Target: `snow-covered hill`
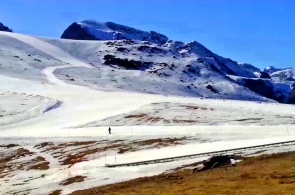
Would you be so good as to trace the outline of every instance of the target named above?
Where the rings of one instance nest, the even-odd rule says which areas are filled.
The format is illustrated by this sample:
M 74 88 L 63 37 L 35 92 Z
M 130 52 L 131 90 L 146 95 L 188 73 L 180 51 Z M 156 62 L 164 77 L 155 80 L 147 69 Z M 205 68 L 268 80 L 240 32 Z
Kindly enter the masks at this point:
M 0 103 L 1 101 L 0 110 L 0 127 L 15 123 L 39 116 L 46 112 L 56 108 L 60 106 L 60 102 L 56 100 L 36 95 L 27 94 L 23 93 L 18 93 L 6 91 L 7 92 L 0 92 Z
M 34 48 L 23 42 L 10 37 L 0 33 L 0 71 L 2 75 L 5 75 L 18 78 L 22 78 L 32 80 L 47 82 L 46 76 L 42 72 L 43 69 L 50 66 L 66 65 L 66 63 L 56 59 L 53 57 L 35 48 Z
M 63 40 L 53 39 L 42 39 L 61 48 L 75 57 L 82 60 L 94 67 L 94 69 L 80 68 L 76 68 L 60 69 L 55 72 L 57 76 L 69 83 L 89 86 L 96 89 L 119 90 L 124 90 L 148 93 L 168 95 L 199 97 L 226 99 L 235 99 L 261 101 L 271 101 L 254 93 L 250 90 L 236 83 L 227 77 L 229 73 L 246 76 L 250 75 L 229 59 L 223 58 L 213 53 L 197 42 L 188 43 L 184 43 L 169 41 L 162 46 L 149 42 L 129 40 L 105 41 L 96 41 L 92 42 L 88 41 Z

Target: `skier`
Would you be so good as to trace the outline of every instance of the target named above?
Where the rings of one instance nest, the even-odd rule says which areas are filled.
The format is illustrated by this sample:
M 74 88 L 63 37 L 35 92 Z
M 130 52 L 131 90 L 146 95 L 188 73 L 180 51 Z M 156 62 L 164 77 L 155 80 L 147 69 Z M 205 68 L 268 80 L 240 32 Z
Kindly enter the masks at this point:
M 111 128 L 110 127 L 108 128 L 109 134 L 111 134 Z

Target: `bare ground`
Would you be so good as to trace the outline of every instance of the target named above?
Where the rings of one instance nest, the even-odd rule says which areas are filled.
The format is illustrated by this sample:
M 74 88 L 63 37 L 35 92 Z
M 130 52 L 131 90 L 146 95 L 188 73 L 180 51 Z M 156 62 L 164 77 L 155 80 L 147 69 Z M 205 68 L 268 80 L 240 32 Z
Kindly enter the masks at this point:
M 295 190 L 295 170 L 294 166 L 295 158 L 295 152 L 294 152 L 269 155 L 264 155 L 257 157 L 246 158 L 236 166 L 218 168 L 202 172 L 192 173 L 191 169 L 181 169 L 174 172 L 151 177 L 145 177 L 125 182 L 98 187 L 74 192 L 71 195 L 110 194 L 182 194 L 293 194 Z

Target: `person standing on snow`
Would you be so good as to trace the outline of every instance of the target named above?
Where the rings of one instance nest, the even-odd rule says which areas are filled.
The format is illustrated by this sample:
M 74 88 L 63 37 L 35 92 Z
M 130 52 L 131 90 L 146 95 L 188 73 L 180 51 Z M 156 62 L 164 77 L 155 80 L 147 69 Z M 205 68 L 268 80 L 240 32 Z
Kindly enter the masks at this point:
M 108 128 L 109 134 L 111 134 L 111 128 L 110 127 Z

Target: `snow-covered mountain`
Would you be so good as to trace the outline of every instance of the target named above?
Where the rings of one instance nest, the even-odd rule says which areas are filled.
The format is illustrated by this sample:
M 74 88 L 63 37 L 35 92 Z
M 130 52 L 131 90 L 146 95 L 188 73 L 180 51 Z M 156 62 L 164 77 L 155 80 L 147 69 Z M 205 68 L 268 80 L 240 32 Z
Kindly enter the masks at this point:
M 295 81 L 295 70 L 292 68 L 287 68 L 289 69 L 285 69 L 273 72 L 271 75 L 272 78 L 279 81 Z
M 146 41 L 150 43 L 161 44 L 156 47 L 164 47 L 164 52 L 160 55 L 180 55 L 184 58 L 190 55 L 193 55 L 197 58 L 209 58 L 202 61 L 215 62 L 217 66 L 213 68 L 225 74 L 237 75 L 245 77 L 252 77 L 255 75 L 251 72 L 249 72 L 242 68 L 235 62 L 227 58 L 224 58 L 215 54 L 201 44 L 195 41 L 187 43 L 177 41 L 169 40 L 167 36 L 154 32 L 155 31 L 147 32 L 143 31 L 129 27 L 111 22 L 102 23 L 91 20 L 87 20 L 77 23 L 76 22 L 69 26 L 64 32 L 61 37 L 66 39 L 85 40 L 120 40 L 127 39 L 139 41 Z M 147 45 L 140 48 L 141 50 L 150 50 Z M 158 49 L 157 53 L 161 53 L 161 49 Z M 169 52 L 165 51 L 168 47 Z M 151 51 L 144 51 L 149 52 Z
M 153 31 L 148 32 L 139 30 L 137 29 L 122 25 L 111 22 L 102 23 L 91 20 L 85 20 L 78 23 L 75 22 L 68 27 L 64 32 L 61 37 L 65 39 L 88 40 L 115 40 L 130 39 L 134 40 L 147 41 L 159 44 L 165 43 L 168 39 L 166 36 Z
M 239 64 L 231 59 L 220 56 L 214 53 L 201 44 L 195 41 L 187 43 L 170 40 L 164 35 L 157 34 L 157 38 L 151 38 L 149 33 L 129 27 L 109 22 L 102 23 L 91 20 L 87 20 L 82 22 L 72 24 L 63 34 L 61 38 L 84 40 L 103 40 L 107 42 L 100 41 L 93 43 L 91 48 L 87 49 L 87 53 L 75 53 L 77 58 L 83 58 L 87 55 L 86 61 L 95 66 L 103 64 L 113 68 L 113 73 L 116 78 L 122 77 L 125 78 L 112 84 L 113 87 L 135 91 L 142 91 L 150 93 L 158 93 L 168 95 L 198 96 L 202 97 L 234 99 L 253 99 L 245 94 L 250 92 L 243 92 L 247 88 L 263 96 L 280 101 L 288 98 L 277 98 L 277 93 L 272 85 L 272 82 L 261 80 L 259 81 L 255 78 L 271 79 L 268 73 L 260 71 L 260 69 L 248 63 L 243 63 Z M 63 45 L 52 39 L 50 42 L 59 46 L 71 53 L 75 52 L 71 48 L 78 48 L 77 43 L 64 41 Z M 136 70 L 141 79 L 137 82 L 133 82 L 129 73 Z M 82 80 L 78 84 L 85 84 L 85 82 L 92 85 L 96 83 L 104 84 L 94 79 L 86 82 L 82 77 L 74 81 Z M 237 77 L 247 78 L 247 82 L 237 82 L 237 79 L 231 80 L 230 75 Z M 72 77 L 76 77 L 68 70 L 59 73 Z M 244 90 L 237 90 L 239 84 Z M 130 80 L 132 84 L 127 84 L 126 79 Z M 89 75 L 90 73 L 83 72 L 83 75 Z M 98 60 L 92 57 L 98 55 Z M 150 77 L 155 77 L 151 83 Z M 92 71 L 91 75 L 95 76 Z M 142 83 L 139 85 L 134 83 Z
M 83 41 L 59 39 L 48 39 L 37 37 L 65 51 L 76 58 L 88 64 L 94 68 L 75 67 L 61 68 L 54 71 L 55 76 L 67 83 L 86 86 L 96 89 L 118 91 L 132 91 L 144 93 L 165 95 L 228 99 L 263 101 L 273 102 L 272 101 L 238 84 L 226 76 L 229 73 L 247 76 L 247 72 L 243 71 L 234 61 L 218 56 L 206 49 L 201 45 L 195 42 L 186 44 L 172 41 L 168 41 L 165 45 L 160 45 L 146 41 L 126 40 L 98 41 Z M 54 58 L 19 41 L 3 34 L 0 36 L 0 55 L 1 61 L 0 66 L 2 74 L 15 77 L 46 82 L 46 78 L 43 73 L 43 69 L 50 66 L 67 65 L 64 61 Z
M 88 42 L 90 41 L 56 40 L 45 40 L 59 47 L 78 58 L 83 60 L 97 68 L 94 70 L 80 68 L 81 74 L 77 75 L 73 69 L 56 70 L 59 77 L 67 80 L 73 77 L 75 83 L 83 85 L 90 85 L 94 87 L 104 87 L 110 89 L 120 89 L 150 93 L 169 95 L 230 99 L 255 100 L 264 101 L 259 95 L 254 93 L 250 90 L 241 86 L 228 78 L 228 74 L 252 78 L 253 74 L 248 72 L 243 69 L 235 62 L 231 60 L 217 55 L 197 42 L 186 43 L 169 40 L 165 44 L 161 45 L 145 41 L 130 40 L 102 41 Z M 109 82 L 105 81 L 112 80 Z
M 270 85 L 263 85 L 261 90 L 257 88 L 255 82 L 248 82 L 245 86 L 231 76 L 246 78 L 257 78 L 253 71 L 250 71 L 229 58 L 225 58 L 214 53 L 201 44 L 195 41 L 187 43 L 170 40 L 165 36 L 157 33 L 150 33 L 142 31 L 129 27 L 108 22 L 106 23 L 100 23 L 93 21 L 85 21 L 80 23 L 76 23 L 75 26 L 87 33 L 81 37 L 80 31 L 72 31 L 71 27 L 67 29 L 67 33 L 74 33 L 83 40 L 54 39 L 38 38 L 60 48 L 76 58 L 90 65 L 92 69 L 84 67 L 73 67 L 62 69 L 57 69 L 54 73 L 58 78 L 72 84 L 88 86 L 95 89 L 132 91 L 146 93 L 179 96 L 202 97 L 207 98 L 230 99 L 261 101 L 273 101 L 267 98 L 278 100 L 274 95 L 265 94 L 263 87 Z M 8 37 L 1 35 L 1 53 L 3 61 L 0 66 L 2 69 L 3 74 L 12 75 L 16 77 L 33 79 L 34 80 L 44 80 L 43 68 L 50 65 L 65 65 L 65 62 L 53 58 Z M 94 36 L 101 41 L 89 41 L 89 36 Z M 16 66 L 11 66 L 11 64 L 19 64 Z M 88 29 L 96 29 L 96 31 L 92 31 Z
M 265 68 L 264 68 L 263 72 L 265 72 L 271 74 L 278 71 L 284 70 L 285 69 L 278 68 L 272 67 L 274 66 L 269 66 Z
M 252 73 L 258 72 L 262 71 L 260 69 L 251 64 L 247 63 L 238 63 L 239 67 L 240 66 L 245 70 Z
M 254 74 L 256 76 L 254 77 L 266 79 L 271 79 L 270 75 L 266 72 L 262 71 L 258 68 L 251 64 L 247 63 L 239 63 L 238 65 L 242 67 L 242 68 L 250 73 Z
M 4 25 L 0 22 L 0 31 L 12 32 L 12 30 L 6 26 Z

